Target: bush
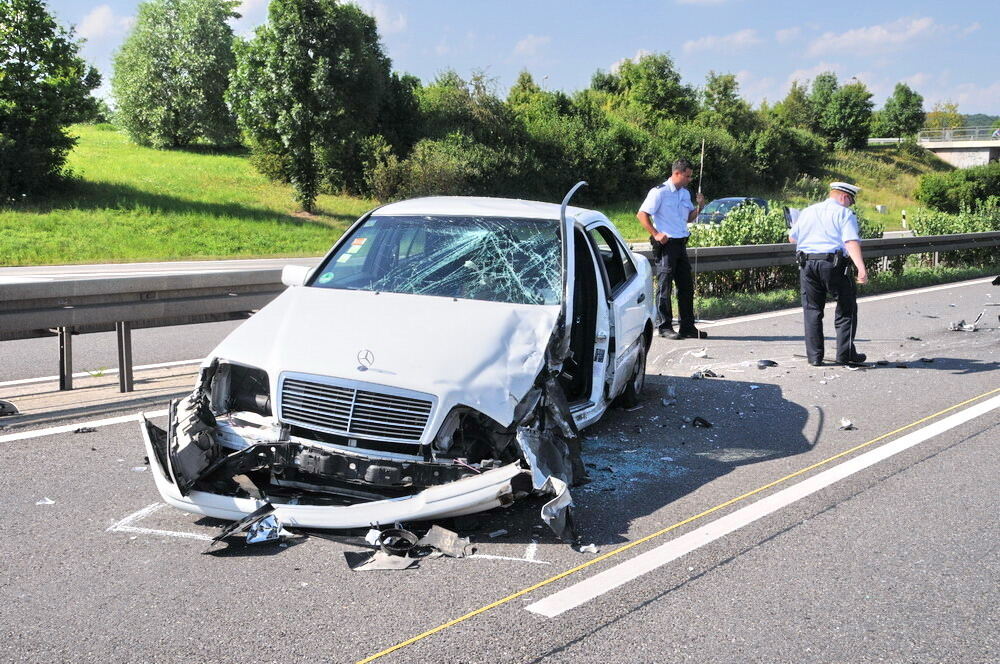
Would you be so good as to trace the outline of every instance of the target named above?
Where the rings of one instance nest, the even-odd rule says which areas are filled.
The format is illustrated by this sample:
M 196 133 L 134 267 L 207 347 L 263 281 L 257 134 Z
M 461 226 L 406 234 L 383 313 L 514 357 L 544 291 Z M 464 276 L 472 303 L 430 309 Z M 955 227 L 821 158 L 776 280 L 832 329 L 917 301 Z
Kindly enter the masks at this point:
M 990 196 L 974 210 L 967 208 L 956 214 L 924 209 L 915 210 L 909 220 L 909 225 L 917 236 L 927 236 L 981 232 L 1000 231 L 1000 196 Z M 998 255 L 995 248 L 964 250 L 948 252 L 940 255 L 940 263 L 950 266 L 978 266 L 996 264 Z
M 934 210 L 955 214 L 964 209 L 974 210 L 991 196 L 996 196 L 1000 189 L 1000 162 L 993 162 L 986 165 L 956 170 L 945 173 L 935 173 L 924 175 L 919 182 L 915 195 L 916 199 Z

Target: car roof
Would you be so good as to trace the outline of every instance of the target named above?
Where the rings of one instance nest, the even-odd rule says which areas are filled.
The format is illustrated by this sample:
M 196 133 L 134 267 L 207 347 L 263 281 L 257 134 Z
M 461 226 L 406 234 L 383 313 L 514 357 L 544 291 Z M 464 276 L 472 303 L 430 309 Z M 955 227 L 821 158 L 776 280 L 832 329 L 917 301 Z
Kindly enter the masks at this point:
M 375 215 L 421 216 L 466 216 L 499 217 L 558 220 L 560 216 L 560 204 L 517 199 L 482 197 L 448 196 L 432 196 L 412 199 L 391 203 L 377 209 Z M 572 217 L 581 222 L 589 221 L 600 214 L 592 210 L 570 206 L 567 209 L 567 216 Z

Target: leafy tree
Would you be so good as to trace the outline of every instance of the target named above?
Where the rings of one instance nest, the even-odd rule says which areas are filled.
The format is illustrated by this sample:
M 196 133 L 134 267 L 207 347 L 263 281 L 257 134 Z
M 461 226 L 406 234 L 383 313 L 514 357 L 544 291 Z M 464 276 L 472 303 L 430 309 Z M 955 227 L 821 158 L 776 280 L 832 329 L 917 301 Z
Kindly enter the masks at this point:
M 45 189 L 60 177 L 66 157 L 77 141 L 66 133 L 66 126 L 93 113 L 95 101 L 89 92 L 100 84 L 99 73 L 78 57 L 78 45 L 73 39 L 73 33 L 58 26 L 41 0 L 0 0 L 0 203 L 16 200 Z
M 697 97 L 694 89 L 681 83 L 681 77 L 669 55 L 664 53 L 642 55 L 638 61 L 626 60 L 616 72 L 606 73 L 599 71 L 593 76 L 591 85 L 592 89 L 610 93 L 613 105 L 641 126 L 652 126 L 661 120 L 672 119 L 691 120 L 698 109 Z
M 950 101 L 938 101 L 933 107 L 931 112 L 926 114 L 926 127 L 932 129 L 948 129 L 957 128 L 963 126 L 963 117 L 958 111 L 958 104 Z
M 820 119 L 821 131 L 832 140 L 838 149 L 859 149 L 866 146 L 869 135 L 873 103 L 871 99 L 872 95 L 863 82 L 856 81 L 835 90 Z
M 235 64 L 232 45 L 234 37 L 228 20 L 236 15 L 237 0 L 148 0 L 139 6 L 136 25 L 115 57 L 112 88 L 116 103 L 116 120 L 136 143 L 158 147 L 183 147 L 202 137 L 217 146 L 233 143 L 237 138 L 234 119 L 224 100 L 231 72 Z
M 779 121 L 787 126 L 808 129 L 816 126 L 812 107 L 806 84 L 801 84 L 797 81 L 793 81 L 788 93 L 784 99 L 776 105 L 774 111 Z
M 755 117 L 748 103 L 739 96 L 739 85 L 734 74 L 720 74 L 710 71 L 706 79 L 706 84 L 702 91 L 702 109 L 698 116 L 699 123 L 708 126 L 720 126 L 735 136 L 748 135 L 755 127 Z
M 825 135 L 822 126 L 822 120 L 833 97 L 839 86 L 836 75 L 832 72 L 823 72 L 813 80 L 809 97 L 809 104 L 811 108 L 810 129 L 814 131 Z
M 251 41 L 237 47 L 237 66 L 227 98 L 233 108 L 257 169 L 270 176 L 291 183 L 304 210 L 312 212 L 317 195 L 323 187 L 364 190 L 363 166 L 368 155 L 366 138 L 379 133 L 387 103 L 397 94 L 412 93 L 413 79 L 394 80 L 390 72 L 391 63 L 381 49 L 375 20 L 353 4 L 341 4 L 333 0 L 271 0 L 268 23 L 257 28 Z M 392 120 L 399 128 L 401 118 Z
M 904 83 L 897 83 L 893 93 L 886 102 L 882 111 L 879 116 L 879 135 L 890 137 L 902 137 L 915 135 L 922 127 L 925 120 L 925 114 L 923 110 L 923 97 Z

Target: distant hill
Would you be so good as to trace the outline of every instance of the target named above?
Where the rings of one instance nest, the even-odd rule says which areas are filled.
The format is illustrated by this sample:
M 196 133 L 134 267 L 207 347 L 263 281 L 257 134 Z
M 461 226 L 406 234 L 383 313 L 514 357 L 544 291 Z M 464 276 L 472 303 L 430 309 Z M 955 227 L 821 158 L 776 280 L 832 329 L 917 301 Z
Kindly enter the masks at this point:
M 964 126 L 971 127 L 992 126 L 995 121 L 1000 120 L 1000 116 L 980 114 L 971 114 L 967 115 L 962 115 Z

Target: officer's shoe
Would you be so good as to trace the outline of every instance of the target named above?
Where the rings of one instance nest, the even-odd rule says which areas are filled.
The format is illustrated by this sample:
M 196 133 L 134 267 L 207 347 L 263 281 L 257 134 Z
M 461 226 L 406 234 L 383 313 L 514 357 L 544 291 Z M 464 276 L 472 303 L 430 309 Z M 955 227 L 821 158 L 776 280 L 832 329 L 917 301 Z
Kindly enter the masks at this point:
M 666 338 L 672 338 L 676 335 L 675 331 L 672 326 L 666 326 L 658 329 L 658 336 Z
M 848 358 L 838 358 L 838 363 L 843 365 L 854 366 L 860 365 L 864 363 L 867 358 L 866 354 L 862 353 L 855 353 Z
M 821 358 L 814 360 L 809 360 L 808 362 L 811 366 L 818 367 L 823 366 L 823 360 L 824 359 Z
M 689 338 L 703 339 L 708 338 L 708 334 L 693 327 L 688 329 L 682 329 L 671 338 L 678 340 Z

